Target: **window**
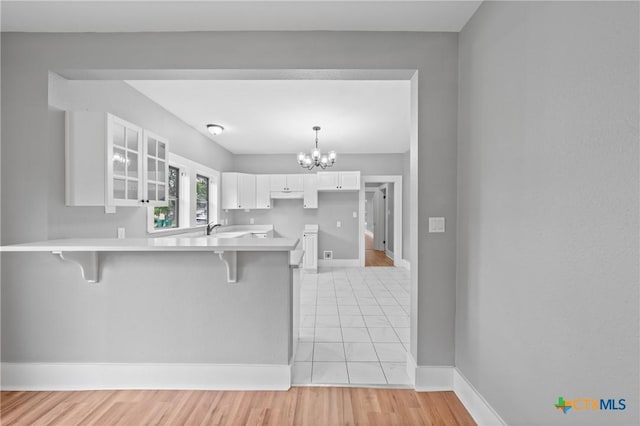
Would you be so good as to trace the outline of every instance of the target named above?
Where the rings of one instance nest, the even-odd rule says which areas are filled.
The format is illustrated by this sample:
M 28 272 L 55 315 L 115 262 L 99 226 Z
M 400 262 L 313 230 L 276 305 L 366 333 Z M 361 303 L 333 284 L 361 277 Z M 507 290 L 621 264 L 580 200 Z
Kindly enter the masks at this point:
M 205 225 L 209 223 L 209 178 L 201 175 L 196 175 L 196 224 L 200 225 L 204 224 Z
M 154 207 L 154 229 L 159 230 L 157 229 L 179 228 L 180 194 L 180 169 L 173 166 L 169 166 L 168 185 L 168 207 Z
M 158 233 L 187 230 L 201 228 L 211 221 L 217 221 L 219 217 L 219 191 L 220 173 L 199 163 L 172 153 L 168 153 L 167 157 L 169 165 L 168 184 L 168 194 L 167 205 L 162 207 L 148 207 L 147 214 L 147 232 L 151 234 Z

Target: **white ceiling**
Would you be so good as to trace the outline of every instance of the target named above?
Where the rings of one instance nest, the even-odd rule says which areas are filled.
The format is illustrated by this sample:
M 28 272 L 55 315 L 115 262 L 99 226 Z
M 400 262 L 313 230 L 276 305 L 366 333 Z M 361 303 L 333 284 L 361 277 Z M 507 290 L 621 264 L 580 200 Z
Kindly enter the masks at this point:
M 434 0 L 403 1 L 399 0 L 381 0 L 377 1 L 355 0 L 338 1 L 328 0 L 246 0 L 224 1 L 210 0 L 188 1 L 164 1 L 160 0 L 124 1 L 118 0 L 104 1 L 82 0 L 63 1 L 47 0 L 0 0 L 1 16 L 1 28 L 3 32 L 142 32 L 161 31 L 276 30 L 381 31 L 432 31 L 459 32 L 480 5 L 482 1 Z
M 313 125 L 320 125 L 319 144 L 321 151 L 335 150 L 339 153 L 403 153 L 409 149 L 409 81 L 387 80 L 198 80 L 135 80 L 127 83 L 205 135 L 235 154 L 290 154 L 309 150 L 313 147 L 315 134 L 312 130 Z M 210 135 L 206 129 L 208 122 L 225 126 L 224 134 L 217 136 Z

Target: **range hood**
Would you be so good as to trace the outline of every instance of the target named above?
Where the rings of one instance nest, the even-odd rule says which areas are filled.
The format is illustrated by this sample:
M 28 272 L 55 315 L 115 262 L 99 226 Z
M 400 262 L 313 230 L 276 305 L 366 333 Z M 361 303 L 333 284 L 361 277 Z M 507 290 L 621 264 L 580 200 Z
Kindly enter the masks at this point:
M 270 194 L 271 199 L 303 199 L 304 195 L 303 191 L 271 191 Z

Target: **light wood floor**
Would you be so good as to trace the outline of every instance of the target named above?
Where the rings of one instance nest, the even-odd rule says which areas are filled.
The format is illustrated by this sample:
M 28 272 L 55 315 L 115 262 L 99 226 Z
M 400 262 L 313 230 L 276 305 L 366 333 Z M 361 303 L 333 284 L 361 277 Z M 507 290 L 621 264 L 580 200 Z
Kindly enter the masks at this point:
M 393 266 L 393 260 L 388 257 L 383 250 L 374 250 L 373 234 L 365 231 L 365 267 L 378 266 Z
M 287 391 L 134 391 L 14 392 L 0 392 L 0 422 L 3 426 L 41 424 L 72 426 L 77 425 L 135 425 L 152 424 L 175 425 L 369 425 L 475 425 L 473 420 L 453 392 L 418 392 L 402 389 L 341 388 L 332 387 L 294 387 Z

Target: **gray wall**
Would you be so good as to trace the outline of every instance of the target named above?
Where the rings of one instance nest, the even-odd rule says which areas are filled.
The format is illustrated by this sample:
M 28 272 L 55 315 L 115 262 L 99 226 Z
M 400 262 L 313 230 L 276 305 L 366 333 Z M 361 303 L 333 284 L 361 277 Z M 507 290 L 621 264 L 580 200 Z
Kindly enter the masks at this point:
M 402 174 L 403 166 L 403 154 L 346 154 L 338 152 L 338 158 L 336 164 L 328 170 L 333 171 L 361 171 L 361 175 L 397 175 Z M 234 167 L 238 172 L 255 173 L 310 173 L 305 169 L 301 168 L 297 163 L 296 157 L 296 153 L 289 155 L 282 154 L 272 155 L 236 155 Z M 314 169 L 313 174 L 318 170 Z
M 50 123 L 61 126 L 59 115 L 47 109 L 47 74 L 49 70 L 74 69 L 247 69 L 418 70 L 412 82 L 413 99 L 417 107 L 413 112 L 410 168 L 413 194 L 411 204 L 411 233 L 422 236 L 411 244 L 413 302 L 411 352 L 419 365 L 454 365 L 455 265 L 457 67 L 458 35 L 453 33 L 299 32 L 223 32 L 199 33 L 72 34 L 25 34 L 7 33 L 2 35 L 2 243 L 41 240 L 49 235 L 49 190 L 52 177 L 62 182 L 61 146 L 50 142 Z M 432 236 L 425 232 L 428 216 L 446 216 L 449 232 Z M 12 277 L 32 266 L 26 262 L 16 262 L 3 267 L 2 273 Z M 356 162 L 349 164 L 340 156 L 341 165 L 354 169 Z M 3 306 L 14 301 L 2 299 Z M 133 284 L 137 277 L 131 276 L 128 280 Z M 381 164 L 389 161 L 381 156 Z
M 234 213 L 234 224 L 250 224 L 250 218 L 254 218 L 255 224 L 273 224 L 278 235 L 289 238 L 301 238 L 305 224 L 319 224 L 318 241 L 318 257 L 323 258 L 323 250 L 332 250 L 334 259 L 358 259 L 358 233 L 359 225 L 358 218 L 353 218 L 352 212 L 358 212 L 358 192 L 333 193 L 329 192 L 319 192 L 318 209 L 303 209 L 303 199 L 292 200 L 278 199 L 272 201 L 273 208 L 266 210 L 251 210 L 250 212 L 238 211 Z M 337 221 L 341 221 L 341 227 L 337 228 Z
M 216 170 L 223 171 L 230 170 L 233 164 L 233 155 L 214 141 L 204 136 L 163 108 L 122 81 L 70 81 L 54 75 L 51 80 L 50 97 L 51 106 L 60 111 L 50 111 L 48 146 L 53 156 L 49 165 L 48 212 L 48 239 L 79 237 L 116 237 L 118 227 L 124 227 L 128 237 L 144 237 L 147 233 L 147 207 L 118 207 L 115 214 L 105 214 L 103 207 L 66 207 L 64 197 L 64 110 L 80 111 L 84 110 L 109 112 L 169 139 L 171 152 L 192 159 Z
M 459 162 L 458 169 L 459 212 L 456 329 L 456 366 L 509 424 L 638 424 L 638 358 L 639 201 L 638 146 L 638 66 L 639 62 L 638 3 L 582 2 L 551 3 L 485 2 L 460 34 Z M 559 396 L 566 398 L 627 398 L 627 411 L 570 412 L 565 415 L 552 407 Z
M 299 238 L 305 224 L 319 224 L 318 257 L 322 258 L 323 250 L 334 250 L 334 259 L 358 259 L 358 218 L 353 218 L 353 212 L 358 213 L 358 192 L 342 193 L 323 192 L 319 194 L 319 209 L 302 209 L 302 200 L 274 200 L 272 210 L 256 210 L 249 212 L 240 211 L 234 212 L 234 224 L 249 224 L 250 218 L 254 218 L 256 224 L 273 224 L 278 233 L 286 237 Z M 362 175 L 401 175 L 403 168 L 403 154 L 342 154 L 338 153 L 338 161 L 331 171 L 341 171 L 360 170 Z M 250 173 L 310 173 L 296 164 L 295 155 L 236 155 L 234 165 L 235 171 Z M 336 221 L 341 221 L 341 228 L 337 228 Z

